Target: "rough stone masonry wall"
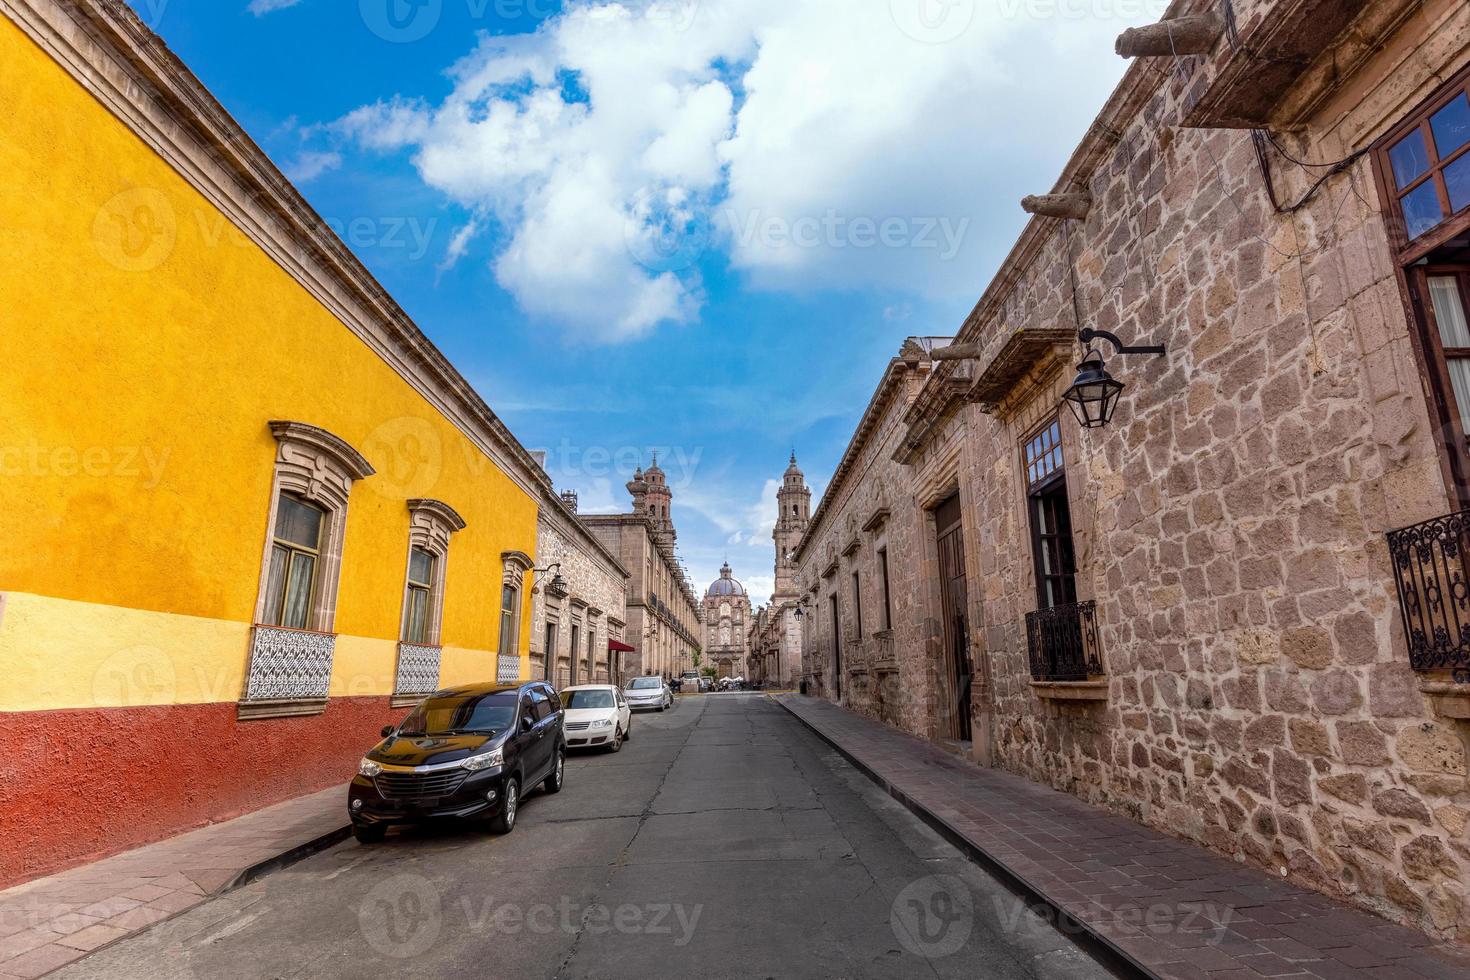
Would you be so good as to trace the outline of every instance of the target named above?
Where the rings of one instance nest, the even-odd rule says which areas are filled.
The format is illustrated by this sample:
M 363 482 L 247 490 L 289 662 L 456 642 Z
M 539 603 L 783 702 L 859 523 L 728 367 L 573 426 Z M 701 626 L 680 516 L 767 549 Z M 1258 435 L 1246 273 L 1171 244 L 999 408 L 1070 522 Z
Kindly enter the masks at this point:
M 821 524 L 813 529 L 803 547 L 798 581 L 804 593 L 817 586 L 801 625 L 802 669 L 807 676 L 822 671 L 822 689 L 810 692 L 835 700 L 831 652 L 833 648 L 830 597 L 836 593 L 844 629 L 854 627 L 852 573 L 858 571 L 862 585 L 863 637 L 843 636 L 842 705 L 925 738 L 938 735 L 945 705 L 938 672 L 938 622 L 929 614 L 929 588 L 934 576 L 925 577 L 924 563 L 934 548 L 923 539 L 925 521 L 913 498 L 908 469 L 891 459 L 905 430 L 901 420 L 920 378 L 907 368 L 899 388 L 867 436 L 848 476 L 839 486 L 828 487 Z M 892 649 L 896 669 L 875 666 L 881 643 L 873 634 L 882 624 L 882 587 L 878 551 L 886 546 L 889 557 L 890 591 L 893 610 Z M 864 532 L 863 527 L 881 506 L 892 512 L 882 528 Z M 838 556 L 837 572 L 825 579 L 819 574 L 829 566 L 831 553 Z M 841 554 L 854 539 L 860 545 L 851 555 Z
M 609 683 L 608 618 L 626 620 L 626 579 L 588 545 L 566 534 L 543 516 L 538 523 L 538 565 L 545 567 L 561 562 L 561 574 L 567 582 L 569 595 L 564 599 L 548 596 L 545 589 L 549 576 L 538 583 L 542 588 L 534 600 L 531 641 L 533 677 L 545 677 L 545 626 L 547 619 L 547 604 L 551 603 L 558 621 L 557 642 L 551 678 L 557 685 L 566 685 L 571 679 L 571 623 L 579 623 L 577 683 Z M 589 620 L 595 633 L 593 644 L 594 664 L 592 675 L 588 676 L 586 649 Z M 586 607 L 572 607 L 574 599 L 602 612 L 599 617 L 588 617 Z
M 1433 716 L 1408 665 L 1383 532 L 1450 509 L 1368 158 L 1363 158 L 1291 222 L 1270 212 L 1246 133 L 1179 129 L 1176 81 L 1168 80 L 1090 180 L 1095 206 L 1076 238 L 1084 318 L 1135 343 L 1167 342 L 1168 357 L 1109 359 L 1129 387 L 1112 427 L 1083 433 L 1064 412 L 1064 440 L 1078 549 L 1080 597 L 1097 599 L 1111 693 L 1104 707 L 1055 709 L 1031 693 L 1023 616 L 1036 606 L 1018 441 L 1056 405 L 1070 368 L 1029 378 L 1035 396 L 992 417 L 972 409 L 970 481 L 984 574 L 973 593 L 993 674 L 998 759 L 1003 765 L 1256 865 L 1443 935 L 1470 942 L 1470 806 L 1464 725 Z M 1291 144 L 1311 159 L 1334 158 L 1370 141 L 1465 60 L 1466 18 L 1435 22 L 1432 3 L 1363 74 L 1370 77 L 1322 108 L 1306 139 Z M 1061 227 L 1037 264 L 1025 274 L 1003 316 L 1009 325 L 1072 323 Z M 1283 199 L 1298 197 L 1306 184 L 1282 164 L 1277 173 Z M 1322 247 L 1299 260 L 1282 254 Z

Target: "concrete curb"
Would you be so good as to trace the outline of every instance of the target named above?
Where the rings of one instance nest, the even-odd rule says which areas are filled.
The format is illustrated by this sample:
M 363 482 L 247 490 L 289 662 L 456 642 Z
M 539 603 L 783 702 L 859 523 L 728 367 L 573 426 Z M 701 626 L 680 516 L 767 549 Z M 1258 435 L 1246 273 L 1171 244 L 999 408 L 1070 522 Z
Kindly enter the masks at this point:
M 216 891 L 209 893 L 209 898 L 218 897 L 277 871 L 290 866 L 314 854 L 340 843 L 351 836 L 351 821 L 345 821 L 342 826 L 245 869 Z
M 962 833 L 937 814 L 893 784 L 844 746 L 784 702 L 784 698 L 771 696 L 770 700 L 779 705 L 856 768 L 978 866 L 990 873 L 1030 908 L 1051 918 L 1063 934 L 1083 948 L 1105 967 L 1121 977 L 1141 977 L 1147 980 L 1167 980 L 1119 948 L 1105 935 L 1068 913 L 1041 889 Z

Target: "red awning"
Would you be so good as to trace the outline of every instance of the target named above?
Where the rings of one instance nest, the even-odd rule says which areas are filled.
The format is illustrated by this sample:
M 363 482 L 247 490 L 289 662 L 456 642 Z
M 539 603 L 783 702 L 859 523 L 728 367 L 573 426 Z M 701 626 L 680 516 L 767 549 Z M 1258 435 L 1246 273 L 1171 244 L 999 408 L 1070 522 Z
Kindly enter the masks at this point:
M 609 639 L 608 644 L 609 651 L 616 652 L 635 652 L 636 648 L 615 639 Z

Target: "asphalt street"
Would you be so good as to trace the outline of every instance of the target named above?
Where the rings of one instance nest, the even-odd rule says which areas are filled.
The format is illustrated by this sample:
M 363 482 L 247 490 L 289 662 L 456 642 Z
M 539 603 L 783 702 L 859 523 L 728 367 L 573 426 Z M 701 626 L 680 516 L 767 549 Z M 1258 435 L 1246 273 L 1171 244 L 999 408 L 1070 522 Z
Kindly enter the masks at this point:
M 513 834 L 499 838 L 476 828 L 448 827 L 395 834 L 379 845 L 342 843 L 53 974 L 65 979 L 148 980 L 405 977 L 464 978 L 1106 977 L 1107 971 L 872 784 L 776 704 L 761 695 L 725 694 L 683 698 L 671 712 L 638 715 L 621 753 L 572 754 L 562 794 L 528 796 Z

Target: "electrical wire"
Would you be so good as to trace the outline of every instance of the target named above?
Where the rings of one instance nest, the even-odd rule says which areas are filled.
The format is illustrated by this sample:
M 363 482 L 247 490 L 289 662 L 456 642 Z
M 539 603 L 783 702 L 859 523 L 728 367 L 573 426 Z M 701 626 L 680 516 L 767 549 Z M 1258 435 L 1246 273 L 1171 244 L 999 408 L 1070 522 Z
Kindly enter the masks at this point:
M 1365 152 L 1363 147 L 1348 157 L 1329 166 L 1329 171 L 1313 184 L 1306 194 L 1293 205 L 1283 207 L 1278 201 L 1266 170 L 1268 195 L 1277 213 L 1293 215 L 1304 207 L 1333 176 L 1352 167 Z M 1222 195 L 1227 199 L 1248 228 L 1249 217 L 1226 185 L 1223 176 L 1223 166 L 1210 144 L 1210 140 L 1206 139 L 1200 142 L 1212 164 L 1214 177 Z M 1325 251 L 1330 243 L 1325 240 L 1315 248 L 1304 251 L 1299 250 L 1294 253 L 1285 251 L 1261 235 L 1251 232 L 1250 236 L 1284 259 L 1293 260 Z M 1177 50 L 1171 24 L 1164 20 L 1176 72 L 1184 71 L 1183 61 Z M 1330 226 L 1335 233 L 1340 214 L 1349 196 L 1345 194 L 1332 215 Z M 1259 159 L 1262 152 L 1259 131 L 1252 131 L 1251 137 Z M 1350 194 L 1357 194 L 1356 187 L 1352 186 Z M 1293 231 L 1296 236 L 1296 231 L 1293 218 Z M 1226 0 L 1228 12 L 1230 0 Z

